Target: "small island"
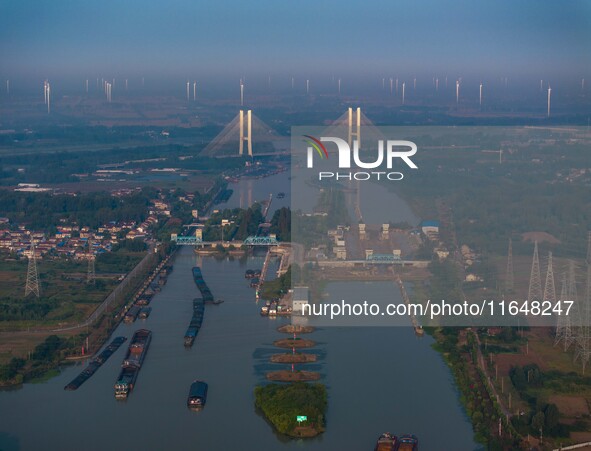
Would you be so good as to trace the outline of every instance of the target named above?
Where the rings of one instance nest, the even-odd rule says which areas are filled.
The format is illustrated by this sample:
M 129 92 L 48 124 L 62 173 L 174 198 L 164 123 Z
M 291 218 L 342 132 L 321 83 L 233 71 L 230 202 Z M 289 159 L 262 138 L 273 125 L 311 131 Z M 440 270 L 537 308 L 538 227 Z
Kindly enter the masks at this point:
M 324 431 L 324 417 L 327 404 L 327 393 L 324 385 L 318 383 L 312 384 L 301 382 L 296 382 L 288 385 L 272 384 L 255 387 L 255 404 L 263 413 L 268 420 L 280 433 L 296 438 L 317 436 Z M 296 418 L 306 416 L 306 421 L 298 422 Z

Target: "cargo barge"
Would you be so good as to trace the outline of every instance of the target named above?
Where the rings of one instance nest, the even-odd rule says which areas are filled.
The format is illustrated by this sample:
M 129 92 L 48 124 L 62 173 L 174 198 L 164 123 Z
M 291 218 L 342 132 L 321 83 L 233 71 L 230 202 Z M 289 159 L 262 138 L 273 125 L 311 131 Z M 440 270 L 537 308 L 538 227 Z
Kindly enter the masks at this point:
M 259 269 L 255 270 L 249 269 L 245 271 L 245 278 L 247 279 L 260 278 L 261 274 L 262 271 Z
M 142 307 L 139 312 L 138 317 L 140 319 L 147 319 L 149 316 L 152 310 L 152 308 L 150 307 Z
M 207 396 L 208 388 L 208 384 L 202 381 L 195 380 L 192 384 L 190 388 L 188 397 L 187 401 L 187 405 L 190 409 L 194 409 L 198 410 L 202 409 L 205 405 Z
M 76 390 L 98 370 L 119 347 L 126 341 L 126 337 L 119 336 L 115 338 L 105 349 L 96 356 L 80 374 L 63 388 L 70 391 Z
M 193 267 L 193 274 L 194 280 L 200 292 L 203 299 L 204 304 L 219 304 L 224 301 L 219 300 L 215 300 L 213 295 L 211 291 L 207 285 L 203 277 L 200 267 Z
M 418 451 L 418 438 L 414 435 L 410 434 L 406 434 L 399 437 L 399 442 L 398 451 Z
M 216 300 L 205 281 L 200 267 L 193 267 L 192 270 L 195 283 L 202 297 L 193 299 L 193 313 L 191 321 L 184 337 L 184 344 L 187 348 L 192 346 L 200 330 L 203 320 L 205 304 L 219 304 L 223 302 L 222 300 Z
M 124 322 L 127 324 L 133 323 L 136 320 L 141 308 L 141 307 L 137 305 L 133 305 L 126 313 L 124 317 Z
M 398 441 L 398 437 L 388 432 L 381 435 L 378 439 L 376 444 L 373 451 L 393 451 L 397 450 Z
M 203 321 L 204 311 L 204 303 L 203 298 L 193 298 L 193 313 L 190 324 L 186 331 L 184 338 L 184 345 L 187 347 L 191 347 L 193 344 L 198 334 L 201 327 Z
M 122 368 L 117 381 L 114 386 L 116 399 L 126 399 L 134 388 L 136 380 L 146 355 L 152 336 L 152 332 L 145 329 L 139 329 L 134 334 L 126 355 L 122 364 Z
M 148 294 L 144 293 L 139 299 L 135 301 L 134 305 L 139 306 L 145 306 L 149 304 L 150 303 L 153 296 L 152 294 Z

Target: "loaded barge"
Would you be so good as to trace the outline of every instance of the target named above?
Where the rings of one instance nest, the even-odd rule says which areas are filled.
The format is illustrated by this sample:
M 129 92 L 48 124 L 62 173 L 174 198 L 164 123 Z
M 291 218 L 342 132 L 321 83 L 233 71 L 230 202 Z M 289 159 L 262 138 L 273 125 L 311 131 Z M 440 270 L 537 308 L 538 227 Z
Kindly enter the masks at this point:
M 139 329 L 134 334 L 126 355 L 122 364 L 122 368 L 117 381 L 114 386 L 115 392 L 116 399 L 126 399 L 134 387 L 135 383 L 151 341 L 152 332 L 145 329 Z
M 381 434 L 378 440 L 375 447 L 374 446 L 374 451 L 394 451 L 397 449 L 398 441 L 398 437 L 388 432 Z
M 195 380 L 192 384 L 190 388 L 188 397 L 187 402 L 187 406 L 191 409 L 195 409 L 200 410 L 205 406 L 207 395 L 208 388 L 208 384 L 202 381 Z
M 415 435 L 409 434 L 399 436 L 399 444 L 398 451 L 418 451 L 418 439 Z
M 414 435 L 408 434 L 397 436 L 388 432 L 386 432 L 380 436 L 374 448 L 374 451 L 418 451 L 418 438 Z
M 204 280 L 200 267 L 193 267 L 193 274 L 194 280 L 202 296 L 204 304 L 219 304 L 223 302 L 222 300 L 215 300 L 211 291 Z
M 202 324 L 204 313 L 204 302 L 202 298 L 193 298 L 193 313 L 190 324 L 185 334 L 184 339 L 184 345 L 187 347 L 191 347 L 195 340 Z
M 80 374 L 64 387 L 64 389 L 72 391 L 77 389 L 96 372 L 119 347 L 126 341 L 126 337 L 119 336 L 115 338 L 103 351 L 96 356 Z
M 204 308 L 205 304 L 219 304 L 223 302 L 222 300 L 215 300 L 213 295 L 206 283 L 203 277 L 202 272 L 200 267 L 194 267 L 192 268 L 194 280 L 201 294 L 201 297 L 193 299 L 193 314 L 188 328 L 186 331 L 184 338 L 184 344 L 187 348 L 192 346 L 198 334 L 202 324 L 204 315 Z

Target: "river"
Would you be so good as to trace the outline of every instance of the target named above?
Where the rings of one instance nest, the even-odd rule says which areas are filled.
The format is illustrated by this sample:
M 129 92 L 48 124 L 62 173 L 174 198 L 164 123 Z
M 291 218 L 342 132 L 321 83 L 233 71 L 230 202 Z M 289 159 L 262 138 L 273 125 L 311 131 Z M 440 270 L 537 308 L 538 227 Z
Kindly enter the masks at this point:
M 416 338 L 410 327 L 321 327 L 308 337 L 318 342 L 314 349 L 320 360 L 305 367 L 320 372 L 329 394 L 326 432 L 313 440 L 290 440 L 277 435 L 263 417 L 255 411 L 253 391 L 256 385 L 265 382 L 265 372 L 283 367 L 269 362 L 270 355 L 278 351 L 271 343 L 282 336 L 275 328 L 289 320 L 262 318 L 252 290 L 244 277 L 244 270 L 262 267 L 263 257 L 257 256 L 242 260 L 203 258 L 201 262 L 205 279 L 216 297 L 226 301 L 219 306 L 207 306 L 203 326 L 193 348 L 186 350 L 183 345 L 183 335 L 192 314 L 192 298 L 199 295 L 190 270 L 198 262 L 191 248 L 182 248 L 174 258 L 174 269 L 162 291 L 153 297 L 151 316 L 130 325 L 121 324 L 113 334 L 130 337 L 136 329 L 147 328 L 153 331 L 153 339 L 135 389 L 126 402 L 114 400 L 113 389 L 127 345 L 122 346 L 78 391 L 69 392 L 62 389 L 83 367 L 82 363 L 63 368 L 60 374 L 44 383 L 26 384 L 21 389 L 0 392 L 0 449 L 4 451 L 45 449 L 52 450 L 196 449 L 205 451 L 228 449 L 261 450 L 295 449 L 318 450 L 370 450 L 381 432 L 414 433 L 419 437 L 421 450 L 471 450 L 480 448 L 474 443 L 471 425 L 463 410 L 450 372 L 439 354 L 431 348 L 433 341 L 430 337 Z M 264 199 L 269 193 L 286 192 L 286 200 L 274 203 L 273 210 L 289 203 L 289 181 L 284 173 L 254 184 L 242 183 L 243 193 L 253 192 L 253 201 Z M 191 412 L 186 407 L 187 390 L 195 378 L 209 383 L 208 404 L 202 412 Z M 342 299 L 352 291 L 347 282 L 332 282 L 325 287 L 331 301 Z M 393 289 L 391 302 L 400 302 L 400 293 Z M 278 263 L 274 261 L 269 271 L 270 278 Z M 234 206 L 237 198 L 232 196 L 228 205 Z M 377 289 L 379 284 L 372 283 L 367 290 Z
M 242 178 L 237 182 L 228 184 L 228 189 L 232 189 L 233 193 L 228 202 L 216 205 L 216 208 L 246 208 L 256 202 L 268 200 L 270 194 L 274 195 L 268 217 L 271 218 L 274 211 L 283 207 L 289 207 L 291 203 L 290 189 L 289 172 L 282 172 L 262 179 Z M 276 197 L 280 193 L 284 193 L 286 197 L 280 198 Z
M 0 392 L 0 449 L 6 451 L 44 449 L 58 450 L 151 449 L 196 449 L 203 450 L 240 449 L 274 450 L 286 447 L 314 450 L 371 449 L 376 438 L 382 431 L 413 432 L 420 437 L 422 450 L 440 450 L 443 443 L 452 443 L 455 450 L 475 449 L 470 425 L 460 406 L 450 373 L 438 353 L 431 349 L 432 338 L 417 339 L 410 328 L 326 327 L 309 336 L 318 342 L 319 362 L 310 366 L 321 372 L 330 394 L 326 433 L 314 440 L 290 441 L 276 435 L 269 424 L 254 411 L 253 388 L 264 379 L 264 371 L 278 366 L 268 363 L 269 355 L 275 351 L 271 343 L 282 335 L 275 330 L 284 320 L 270 320 L 259 315 L 253 292 L 243 276 L 245 269 L 261 267 L 262 258 L 254 257 L 245 262 L 205 258 L 202 263 L 204 276 L 215 296 L 225 300 L 220 306 L 207 306 L 203 327 L 193 348 L 186 351 L 181 340 L 192 312 L 191 299 L 198 294 L 190 271 L 197 261 L 190 248 L 184 248 L 177 254 L 168 283 L 152 302 L 153 311 L 148 319 L 129 325 L 121 324 L 114 334 L 130 337 L 135 329 L 146 327 L 153 331 L 153 339 L 134 391 L 126 402 L 114 400 L 113 387 L 126 346 L 119 349 L 100 370 L 77 391 L 67 392 L 62 389 L 81 369 L 81 365 L 64 368 L 61 374 L 44 383 L 25 385 L 22 389 Z M 185 404 L 190 383 L 197 378 L 207 381 L 210 386 L 207 407 L 201 412 L 190 412 Z M 327 289 L 338 298 L 344 287 L 336 284 Z

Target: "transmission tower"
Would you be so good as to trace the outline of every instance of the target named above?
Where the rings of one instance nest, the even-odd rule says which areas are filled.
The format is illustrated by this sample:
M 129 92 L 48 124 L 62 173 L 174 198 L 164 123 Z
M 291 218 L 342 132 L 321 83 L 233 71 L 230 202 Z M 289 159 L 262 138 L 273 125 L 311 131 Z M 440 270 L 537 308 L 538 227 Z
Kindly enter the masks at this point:
M 87 281 L 88 284 L 93 284 L 95 281 L 95 258 L 94 253 L 92 249 L 92 244 L 90 238 L 88 241 L 87 260 L 88 260 Z
M 553 273 L 552 256 L 552 252 L 549 252 L 548 258 L 548 262 L 546 278 L 544 291 L 543 302 L 550 301 L 551 305 L 555 305 L 556 301 L 556 295 L 554 279 Z
M 513 268 L 512 245 L 512 240 L 510 237 L 509 241 L 508 254 L 507 262 L 506 277 L 506 291 L 512 291 L 514 287 L 514 273 Z
M 575 262 L 572 260 L 569 261 L 569 267 L 567 283 L 566 300 L 572 302 L 569 315 L 565 315 L 564 347 L 565 351 L 576 341 L 576 336 L 574 331 L 572 318 L 577 318 L 579 314 L 579 309 L 577 297 L 576 280 L 576 275 Z
M 591 232 L 588 233 L 588 246 L 586 262 L 587 275 L 586 276 L 586 285 L 585 296 L 581 305 L 578 323 L 576 340 L 575 361 L 581 360 L 584 373 L 587 362 L 588 363 L 591 352 Z
M 557 346 L 560 342 L 564 342 L 565 346 L 565 352 L 567 347 L 565 338 L 566 332 L 566 316 L 562 315 L 557 315 L 557 322 L 555 334 L 554 346 Z M 565 271 L 562 277 L 560 300 L 563 303 L 567 298 L 567 276 Z
M 26 283 L 25 290 L 25 297 L 32 293 L 38 298 L 40 297 L 40 292 L 38 276 L 36 261 L 36 256 L 35 245 L 33 240 L 31 237 L 30 257 L 29 255 L 28 266 Z
M 542 292 L 541 280 L 539 259 L 538 252 L 538 246 L 537 241 L 535 241 L 533 258 L 530 278 L 530 282 L 528 294 L 528 299 L 530 302 L 536 300 L 541 301 L 543 297 Z

